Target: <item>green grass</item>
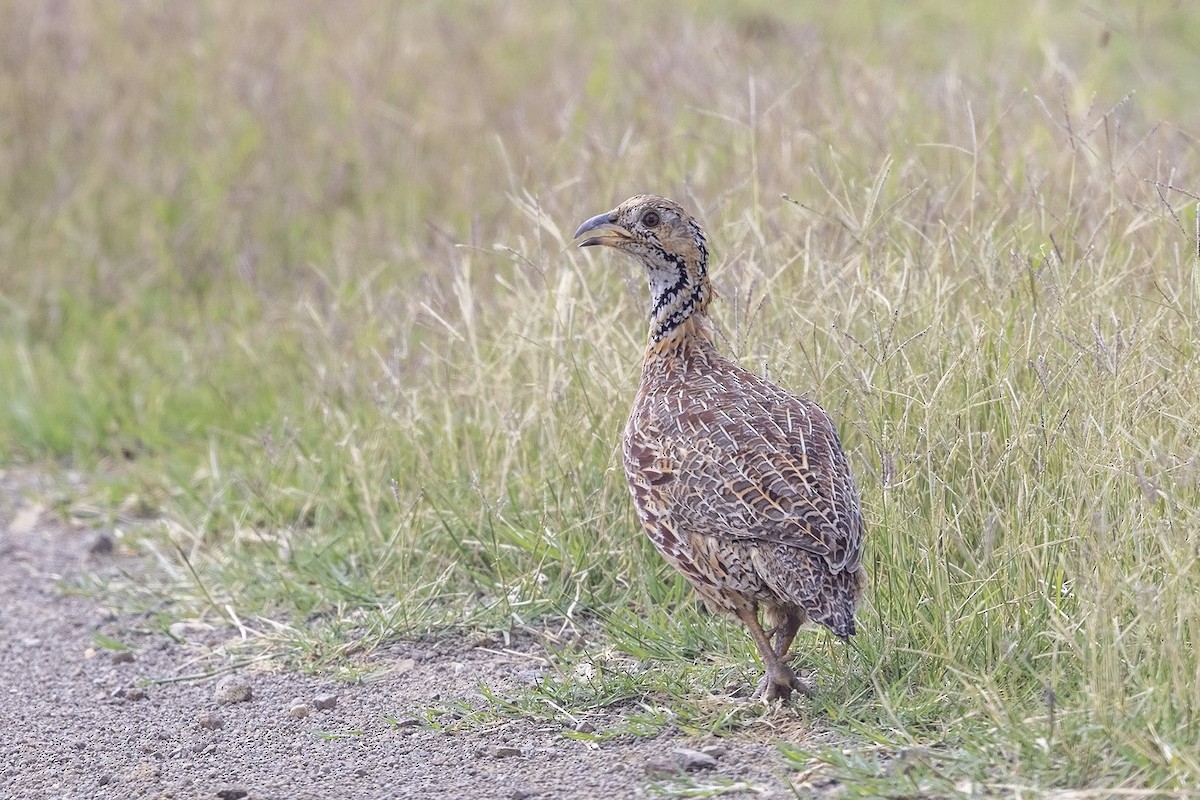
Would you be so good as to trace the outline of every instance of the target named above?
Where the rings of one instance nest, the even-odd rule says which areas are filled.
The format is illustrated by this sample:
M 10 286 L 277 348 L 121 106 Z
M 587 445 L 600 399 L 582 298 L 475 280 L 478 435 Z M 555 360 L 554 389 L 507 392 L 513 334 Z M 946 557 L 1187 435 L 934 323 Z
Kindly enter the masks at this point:
M 834 775 L 859 794 L 1017 794 L 1106 787 L 1176 792 L 1200 782 L 1200 444 L 1200 277 L 1195 240 L 1200 99 L 1199 17 L 1180 4 L 1035 2 L 1003 14 L 984 1 L 925 3 L 686 4 L 673 7 L 309 4 L 280 9 L 224 3 L 42 6 L 5 2 L 0 81 L 0 445 L 7 461 L 71 467 L 93 476 L 94 494 L 54 497 L 57 509 L 146 532 L 132 540 L 163 567 L 141 600 L 161 619 L 234 617 L 304 669 L 344 669 L 352 652 L 416 633 L 564 620 L 602 632 L 593 647 L 556 656 L 557 672 L 537 689 L 493 698 L 487 713 L 533 715 L 611 707 L 625 721 L 607 732 L 736 731 L 761 724 L 758 714 L 712 696 L 756 676 L 751 644 L 734 623 L 698 614 L 690 593 L 637 531 L 615 453 L 643 342 L 644 288 L 633 264 L 568 246 L 575 225 L 636 191 L 656 191 L 686 202 L 710 228 L 724 346 L 746 365 L 818 400 L 837 418 L 864 496 L 871 588 L 849 651 L 814 630 L 799 639 L 822 692 L 798 712 L 850 744 L 824 750 L 803 741 L 785 750 L 800 771 Z

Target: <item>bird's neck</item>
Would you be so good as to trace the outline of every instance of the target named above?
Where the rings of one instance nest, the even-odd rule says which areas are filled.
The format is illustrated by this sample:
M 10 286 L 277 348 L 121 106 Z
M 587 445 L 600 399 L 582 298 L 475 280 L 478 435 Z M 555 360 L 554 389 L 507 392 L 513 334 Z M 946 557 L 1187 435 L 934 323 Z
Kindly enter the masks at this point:
M 706 314 L 693 314 L 682 322 L 675 325 L 661 336 L 655 336 L 653 332 L 648 342 L 645 361 L 656 361 L 675 358 L 694 351 L 715 352 L 710 320 Z
M 713 290 L 705 272 L 705 264 L 680 266 L 678 270 L 655 272 L 650 275 L 651 303 L 649 341 L 651 349 L 661 346 L 667 347 L 684 337 L 698 334 L 707 337 L 707 311 L 713 295 Z

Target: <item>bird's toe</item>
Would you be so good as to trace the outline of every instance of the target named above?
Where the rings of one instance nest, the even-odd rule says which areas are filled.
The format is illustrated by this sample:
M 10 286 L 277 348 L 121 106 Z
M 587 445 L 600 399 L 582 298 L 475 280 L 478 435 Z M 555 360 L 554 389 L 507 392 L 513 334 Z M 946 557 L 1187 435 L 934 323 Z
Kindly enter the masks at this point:
M 768 702 L 790 700 L 793 691 L 797 691 L 806 697 L 812 697 L 814 693 L 814 688 L 810 682 L 803 679 L 786 665 L 776 672 L 769 671 L 761 678 L 751 700 L 764 700 Z

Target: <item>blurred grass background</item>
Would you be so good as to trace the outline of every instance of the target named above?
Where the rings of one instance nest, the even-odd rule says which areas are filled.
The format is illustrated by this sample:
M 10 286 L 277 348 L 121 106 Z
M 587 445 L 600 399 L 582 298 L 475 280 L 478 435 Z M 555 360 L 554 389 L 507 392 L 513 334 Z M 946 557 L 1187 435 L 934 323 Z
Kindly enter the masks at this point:
M 636 530 L 616 452 L 644 340 L 645 289 L 633 264 L 568 246 L 577 223 L 642 190 L 674 196 L 710 228 L 724 346 L 746 365 L 820 401 L 838 420 L 865 498 L 872 584 L 855 648 L 848 656 L 815 631 L 801 636 L 823 685 L 814 718 L 872 747 L 931 747 L 952 765 L 920 767 L 948 793 L 970 786 L 1186 788 L 1200 782 L 1200 429 L 1195 218 L 1200 120 L 1200 15 L 1185 2 L 920 2 L 619 4 L 32 3 L 2 0 L 0 16 L 0 445 L 5 461 L 67 467 L 96 477 L 95 494 L 57 498 L 65 514 L 89 507 L 123 528 L 153 518 L 166 532 L 130 540 L 162 558 L 163 617 L 232 615 L 280 641 L 299 663 L 323 668 L 386 639 L 463 624 L 500 627 L 545 618 L 598 619 L 617 650 L 662 665 L 556 698 L 585 705 L 664 691 L 680 709 L 726 674 L 751 680 L 752 649 L 733 624 L 697 615 L 687 590 Z M 796 753 L 797 763 L 822 758 L 867 796 L 881 791 L 847 753 Z

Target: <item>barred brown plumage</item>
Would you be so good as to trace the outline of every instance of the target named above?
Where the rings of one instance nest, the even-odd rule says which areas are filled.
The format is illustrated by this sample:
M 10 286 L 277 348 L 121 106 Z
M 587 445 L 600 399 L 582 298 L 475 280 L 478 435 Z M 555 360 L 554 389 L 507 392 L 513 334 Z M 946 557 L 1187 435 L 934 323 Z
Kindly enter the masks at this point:
M 857 491 L 834 424 L 820 407 L 740 367 L 720 354 L 713 344 L 707 310 L 713 294 L 707 273 L 708 250 L 703 228 L 678 204 L 658 196 L 639 195 L 583 223 L 575 233 L 581 247 L 605 244 L 638 258 L 647 273 L 651 296 L 650 333 L 638 390 L 623 438 L 624 466 L 639 520 L 661 554 L 686 577 L 710 608 L 736 615 L 749 629 L 767 670 L 755 696 L 787 700 L 794 689 L 810 693 L 791 667 L 788 652 L 800 626 L 811 618 L 844 639 L 855 633 L 854 613 L 866 582 L 860 559 L 864 532 Z M 757 618 L 761 608 L 768 631 Z

